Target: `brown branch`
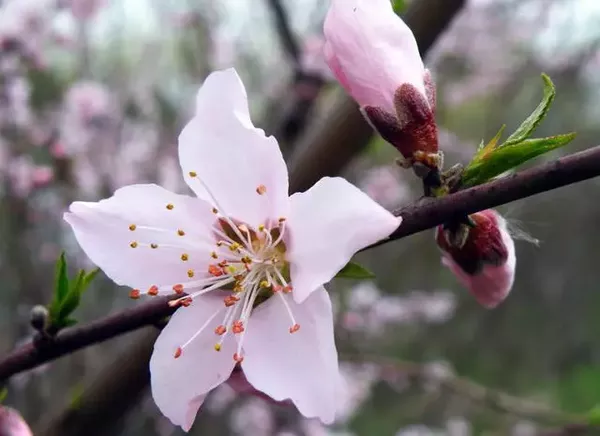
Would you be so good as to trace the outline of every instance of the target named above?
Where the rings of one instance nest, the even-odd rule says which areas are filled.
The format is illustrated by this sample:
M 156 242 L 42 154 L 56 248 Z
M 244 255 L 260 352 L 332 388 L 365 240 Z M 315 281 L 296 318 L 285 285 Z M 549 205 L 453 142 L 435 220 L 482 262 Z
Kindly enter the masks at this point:
M 464 190 L 448 196 L 409 206 L 393 213 L 403 217 L 403 224 L 385 240 L 374 245 L 379 245 L 397 239 L 431 228 L 462 216 L 482 210 L 495 207 L 537 194 L 586 180 L 600 175 L 600 145 L 592 148 L 522 171 L 483 185 Z
M 159 297 L 154 300 L 89 323 L 84 325 L 63 330 L 54 339 L 36 341 L 23 346 L 15 350 L 0 361 L 0 383 L 16 373 L 30 369 L 57 358 L 93 344 L 98 343 L 122 334 L 133 331 L 145 326 L 154 324 L 173 313 L 175 309 L 166 303 L 177 296 L 170 297 Z
M 465 190 L 443 198 L 411 206 L 397 212 L 404 220 L 401 226 L 387 239 L 375 245 L 392 241 L 439 225 L 466 214 L 501 205 L 512 201 L 588 179 L 600 175 L 600 145 L 591 149 L 558 159 L 552 162 L 538 166 L 490 183 Z M 14 374 L 31 368 L 90 345 L 159 321 L 174 311 L 167 303 L 168 299 L 160 298 L 155 300 L 93 322 L 87 325 L 65 330 L 57 335 L 53 342 L 37 348 L 32 344 L 19 348 L 0 361 L 0 380 L 4 380 Z

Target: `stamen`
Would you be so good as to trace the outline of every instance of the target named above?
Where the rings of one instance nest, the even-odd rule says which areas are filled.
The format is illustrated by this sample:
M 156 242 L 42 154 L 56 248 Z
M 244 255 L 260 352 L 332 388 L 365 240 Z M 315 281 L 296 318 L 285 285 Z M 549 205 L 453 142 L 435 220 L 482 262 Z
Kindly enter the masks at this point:
M 180 258 L 181 258 L 182 261 L 188 261 L 189 257 L 190 256 L 186 253 L 183 253 Z
M 158 295 L 159 291 L 159 290 L 158 286 L 154 285 L 153 285 L 148 289 L 147 294 L 151 296 L 155 296 Z
M 208 273 L 212 275 L 213 276 L 217 277 L 221 276 L 225 274 L 222 269 L 220 269 L 217 265 L 211 264 L 210 264 L 208 268 Z
M 220 343 L 216 343 L 214 346 L 214 350 L 218 352 L 221 351 L 221 345 Z
M 215 330 L 215 334 L 220 335 L 222 335 L 226 333 L 227 329 L 224 325 L 219 325 Z
M 200 334 L 201 334 L 219 313 L 222 309 L 219 309 L 210 316 L 204 323 L 200 328 L 198 331 L 196 331 L 192 337 L 182 345 L 180 347 L 182 351 Z
M 187 272 L 187 274 L 189 278 L 193 278 L 195 274 L 194 271 L 195 270 L 189 269 Z
M 292 322 L 292 326 L 289 331 L 291 332 L 289 333 L 294 333 L 300 329 L 300 325 L 297 323 L 290 307 L 287 301 L 286 302 L 286 297 L 281 293 L 276 294 L 280 297 Z
M 181 347 L 177 347 L 176 352 L 175 350 L 174 357 L 175 359 L 179 358 L 182 354 L 182 349 Z
M 136 248 L 138 245 L 139 244 L 135 241 L 133 241 L 130 243 L 130 247 L 132 248 Z
M 218 214 L 218 209 L 217 209 L 213 207 L 212 209 L 212 213 L 214 214 Z
M 158 248 L 158 244 L 154 243 L 151 243 L 150 246 L 152 249 L 156 249 Z
M 194 171 L 190 171 L 189 174 L 189 176 L 193 178 L 197 176 L 197 173 Z
M 267 189 L 265 186 L 266 185 L 260 184 L 256 189 L 257 194 L 262 195 L 264 195 L 266 193 Z
M 224 303 L 226 307 L 230 307 L 240 300 L 241 299 L 233 295 L 230 295 L 224 299 Z
M 242 362 L 244 359 L 245 358 L 236 352 L 233 356 L 233 359 L 238 363 L 242 363 Z
M 141 294 L 139 289 L 132 289 L 129 294 L 129 297 L 132 299 L 139 299 Z
M 135 231 L 137 227 L 135 224 L 131 224 L 130 226 L 129 224 L 129 230 L 131 231 Z
M 236 334 L 240 334 L 240 333 L 244 332 L 245 328 L 244 330 L 243 322 L 240 320 L 233 322 L 232 327 L 232 332 Z
M 184 286 L 181 284 L 177 284 L 173 286 L 173 291 L 174 291 L 178 294 L 182 294 L 184 291 Z
M 166 205 L 166 209 L 168 210 L 172 210 L 174 209 L 174 205 L 170 203 Z
M 180 229 L 179 230 L 178 228 L 177 233 L 180 236 L 184 236 L 185 234 L 184 230 Z
M 216 252 L 214 251 L 212 252 L 211 253 L 211 257 L 215 259 L 218 259 L 218 256 Z
M 300 329 L 300 325 L 298 324 L 293 324 L 295 325 L 291 326 L 289 330 L 290 334 L 292 334 L 296 332 Z

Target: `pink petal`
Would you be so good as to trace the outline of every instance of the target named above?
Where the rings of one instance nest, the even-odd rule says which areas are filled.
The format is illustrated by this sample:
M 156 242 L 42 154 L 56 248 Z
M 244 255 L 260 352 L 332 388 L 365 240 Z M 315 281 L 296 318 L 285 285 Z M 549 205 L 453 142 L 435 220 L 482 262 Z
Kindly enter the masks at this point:
M 297 332 L 290 334 L 289 329 L 292 323 L 280 296 L 276 295 L 258 307 L 251 316 L 248 333 L 244 341 L 245 358 L 242 363 L 244 374 L 251 385 L 278 401 L 290 399 L 305 417 L 317 417 L 327 424 L 333 422 L 336 410 L 336 397 L 340 381 L 338 369 L 337 354 L 334 341 L 332 311 L 330 299 L 324 288 L 320 287 L 302 304 L 296 304 L 288 295 L 284 295 L 300 328 Z
M 214 203 L 208 189 L 219 203 L 214 205 L 224 213 L 255 228 L 267 220 L 287 216 L 289 207 L 287 169 L 275 137 L 265 137 L 264 131 L 254 127 L 249 117 L 247 97 L 243 84 L 234 69 L 213 72 L 206 80 L 198 93 L 195 117 L 186 125 L 179 138 L 179 157 L 186 181 L 199 197 Z M 266 190 L 262 196 L 257 193 L 257 188 L 263 186 Z M 191 177 L 189 172 L 196 173 L 198 177 Z
M 191 306 L 178 309 L 162 331 L 154 346 L 154 350 L 150 362 L 151 384 L 153 398 L 162 413 L 175 424 L 188 431 L 192 425 L 197 412 L 207 393 L 228 379 L 235 365 L 233 358 L 236 348 L 235 340 L 229 335 L 225 338 L 220 352 L 215 351 L 214 346 L 221 337 L 214 333 L 216 326 L 220 324 L 225 313 L 223 299 L 214 295 L 208 295 L 195 298 Z M 216 312 L 220 312 L 191 343 L 185 347 L 178 358 L 174 357 L 177 349 L 187 342 Z
M 33 435 L 28 425 L 18 412 L 16 410 L 6 407 L 0 406 L 0 436 L 33 436 Z
M 70 207 L 70 212 L 65 213 L 64 218 L 72 227 L 79 244 L 91 260 L 119 285 L 124 285 L 144 291 L 151 286 L 166 287 L 163 291 L 171 292 L 172 285 L 188 283 L 191 279 L 187 276 L 190 269 L 198 272 L 192 280 L 197 280 L 207 269 L 214 243 L 210 229 L 215 218 L 211 211 L 211 206 L 200 199 L 174 194 L 156 185 L 132 185 L 117 190 L 113 196 L 99 202 L 75 202 Z M 182 254 L 187 254 L 187 261 L 182 261 Z M 172 210 L 168 209 L 167 205 L 173 205 Z M 157 248 L 152 248 L 151 244 L 157 244 Z M 178 231 L 183 230 L 183 237 Z
M 423 81 L 424 69 L 415 39 L 411 31 L 401 19 L 394 13 L 389 0 L 333 0 L 324 25 L 324 31 L 328 47 L 326 53 L 326 57 L 331 68 L 346 89 L 361 106 L 372 106 L 381 108 L 387 112 L 394 114 L 395 108 L 393 100 L 396 90 L 404 83 L 412 84 L 425 96 L 425 86 Z
M 396 217 L 372 200 L 368 196 L 344 179 L 327 177 L 322 179 L 306 192 L 291 195 L 291 213 L 289 221 L 290 235 L 287 258 L 291 267 L 291 279 L 294 290 L 293 294 L 296 301 L 301 302 L 315 289 L 332 279 L 339 270 L 346 265 L 357 251 L 386 237 L 400 225 L 401 219 Z

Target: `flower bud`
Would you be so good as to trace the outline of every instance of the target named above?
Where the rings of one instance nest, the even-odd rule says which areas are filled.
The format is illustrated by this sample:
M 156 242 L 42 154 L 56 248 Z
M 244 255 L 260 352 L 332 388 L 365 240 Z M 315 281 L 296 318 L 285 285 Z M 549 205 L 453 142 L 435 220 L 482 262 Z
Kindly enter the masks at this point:
M 507 229 L 506 221 L 495 211 L 490 209 L 470 215 L 470 225 L 462 224 L 456 224 L 440 226 L 436 229 L 436 241 L 443 254 L 442 263 L 449 268 L 463 285 L 467 288 L 480 304 L 487 308 L 494 308 L 508 296 L 514 280 L 516 261 L 514 243 Z
M 39 305 L 35 305 L 32 309 L 30 313 L 30 323 L 33 328 L 38 331 L 44 331 L 47 325 L 49 315 L 48 311 L 45 306 Z
M 326 43 L 324 48 L 326 59 L 332 71 L 340 83 L 359 104 L 365 117 L 384 139 L 397 148 L 403 156 L 406 168 L 417 163 L 430 169 L 439 169 L 441 165 L 438 149 L 437 128 L 434 117 L 435 105 L 435 88 L 428 71 L 424 69 L 415 38 L 408 26 L 395 14 L 389 0 L 333 0 L 325 21 L 324 28 Z M 425 177 L 427 172 L 419 171 L 420 176 Z

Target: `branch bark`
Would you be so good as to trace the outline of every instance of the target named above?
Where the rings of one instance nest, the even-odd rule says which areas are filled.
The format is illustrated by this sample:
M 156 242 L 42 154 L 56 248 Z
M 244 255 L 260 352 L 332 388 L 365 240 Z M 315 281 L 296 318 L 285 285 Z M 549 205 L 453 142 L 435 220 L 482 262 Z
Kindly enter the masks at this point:
M 389 238 L 373 245 L 369 248 L 414 234 L 477 211 L 498 206 L 516 200 L 595 177 L 600 175 L 600 145 L 596 147 L 558 159 L 552 162 L 535 167 L 492 182 L 455 193 L 446 197 L 407 207 L 395 213 L 403 218 L 403 223 Z M 158 299 L 93 322 L 87 325 L 63 330 L 52 342 L 40 347 L 29 344 L 16 350 L 0 361 L 0 381 L 20 372 L 34 367 L 74 351 L 147 325 L 155 324 L 175 311 L 167 305 L 168 298 Z
M 284 51 L 293 63 L 297 66 L 299 65 L 300 51 L 300 47 L 296 38 L 291 28 L 287 14 L 281 0 L 266 0 L 273 15 L 277 32 Z

